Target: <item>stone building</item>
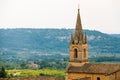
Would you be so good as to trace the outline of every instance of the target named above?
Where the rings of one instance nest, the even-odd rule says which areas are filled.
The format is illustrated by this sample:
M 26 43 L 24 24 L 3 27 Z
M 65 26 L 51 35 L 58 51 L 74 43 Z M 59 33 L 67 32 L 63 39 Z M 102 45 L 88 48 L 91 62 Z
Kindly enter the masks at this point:
M 70 54 L 69 61 L 68 65 L 66 69 L 66 80 L 120 80 L 120 64 L 93 64 L 89 63 L 88 58 L 88 46 L 87 37 L 85 33 L 84 33 L 82 29 L 82 25 L 80 17 L 79 8 L 78 10 L 77 19 L 76 24 L 75 33 L 71 35 L 70 44 Z

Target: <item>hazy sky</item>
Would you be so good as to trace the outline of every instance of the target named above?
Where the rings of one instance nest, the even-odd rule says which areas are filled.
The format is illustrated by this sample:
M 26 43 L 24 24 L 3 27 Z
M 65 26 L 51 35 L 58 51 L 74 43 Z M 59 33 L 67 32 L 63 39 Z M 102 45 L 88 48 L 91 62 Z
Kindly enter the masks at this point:
M 0 0 L 0 28 L 75 28 L 77 14 L 78 4 L 80 4 L 80 11 L 82 22 L 83 28 L 86 29 L 94 30 L 98 30 L 105 33 L 120 33 L 120 0 Z

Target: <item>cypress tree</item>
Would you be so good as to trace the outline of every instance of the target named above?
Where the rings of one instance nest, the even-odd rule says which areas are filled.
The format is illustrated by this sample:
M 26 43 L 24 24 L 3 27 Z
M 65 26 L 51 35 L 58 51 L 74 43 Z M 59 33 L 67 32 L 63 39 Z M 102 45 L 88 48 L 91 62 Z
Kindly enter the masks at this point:
M 2 67 L 0 73 L 0 78 L 6 78 L 7 76 L 7 72 L 6 74 L 5 69 L 6 68 Z

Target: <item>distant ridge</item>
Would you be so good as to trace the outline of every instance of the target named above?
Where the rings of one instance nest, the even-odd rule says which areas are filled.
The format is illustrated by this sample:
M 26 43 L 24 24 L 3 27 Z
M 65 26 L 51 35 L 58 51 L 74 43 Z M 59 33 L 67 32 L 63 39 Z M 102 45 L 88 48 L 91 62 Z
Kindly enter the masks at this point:
M 26 29 L 19 28 L 17 29 L 0 29 L 0 54 L 4 53 L 8 54 L 7 53 L 17 54 L 19 52 L 25 53 L 44 52 L 52 54 L 55 53 L 63 53 L 68 54 L 69 52 L 69 41 L 71 33 L 73 33 L 73 29 L 30 29 L 24 28 Z M 89 53 L 97 53 L 95 54 L 107 53 L 116 54 L 116 53 L 120 54 L 120 45 L 117 44 L 120 44 L 120 41 L 119 34 L 116 38 L 115 34 L 113 35 L 106 34 L 98 31 L 92 30 L 84 30 L 84 32 L 86 32 L 88 38 L 89 46 Z M 93 54 L 89 54 L 90 56 Z

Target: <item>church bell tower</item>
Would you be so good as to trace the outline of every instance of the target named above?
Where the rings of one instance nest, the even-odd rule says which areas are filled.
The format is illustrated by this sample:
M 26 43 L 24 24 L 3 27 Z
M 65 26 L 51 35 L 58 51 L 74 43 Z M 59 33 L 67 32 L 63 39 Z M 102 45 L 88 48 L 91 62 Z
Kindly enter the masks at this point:
M 70 45 L 70 54 L 69 61 L 69 65 L 74 66 L 81 66 L 86 63 L 88 63 L 88 46 L 87 37 L 85 33 L 84 33 L 82 29 L 82 25 L 80 15 L 80 11 L 79 13 L 80 9 L 78 9 L 77 19 L 76 24 L 76 26 L 74 34 L 71 34 Z

